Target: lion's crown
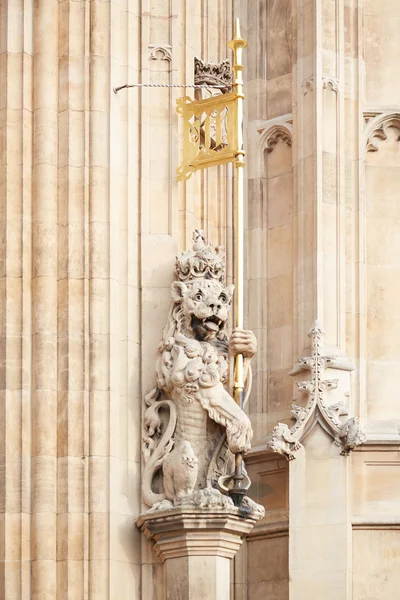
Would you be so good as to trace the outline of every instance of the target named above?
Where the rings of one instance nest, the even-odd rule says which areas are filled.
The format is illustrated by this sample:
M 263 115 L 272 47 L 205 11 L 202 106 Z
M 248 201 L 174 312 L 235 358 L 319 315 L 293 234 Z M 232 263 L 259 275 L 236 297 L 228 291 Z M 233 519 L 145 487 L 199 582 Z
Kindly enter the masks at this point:
M 225 254 L 224 249 L 220 247 L 216 247 L 214 251 L 211 245 L 206 242 L 205 234 L 203 230 L 195 230 L 193 234 L 194 245 L 192 250 L 188 250 L 177 256 L 175 266 L 175 272 L 178 280 L 186 282 L 200 278 L 213 279 L 223 282 L 225 275 Z

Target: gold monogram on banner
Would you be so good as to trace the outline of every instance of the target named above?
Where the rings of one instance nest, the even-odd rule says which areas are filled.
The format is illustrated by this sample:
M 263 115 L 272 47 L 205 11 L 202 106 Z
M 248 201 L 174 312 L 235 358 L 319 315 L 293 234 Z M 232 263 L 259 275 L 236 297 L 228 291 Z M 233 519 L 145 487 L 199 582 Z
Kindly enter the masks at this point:
M 187 180 L 195 170 L 224 164 L 235 160 L 238 152 L 237 119 L 237 101 L 239 96 L 234 92 L 199 100 L 193 100 L 186 96 L 177 100 L 177 112 L 183 117 L 184 125 L 184 160 L 177 170 L 177 180 Z

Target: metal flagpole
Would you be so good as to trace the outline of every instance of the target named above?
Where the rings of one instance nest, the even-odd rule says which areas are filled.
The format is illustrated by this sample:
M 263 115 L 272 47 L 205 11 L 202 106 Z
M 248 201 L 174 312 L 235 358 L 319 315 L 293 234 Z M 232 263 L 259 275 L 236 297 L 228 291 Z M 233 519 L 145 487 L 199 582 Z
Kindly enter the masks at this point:
M 244 98 L 243 89 L 243 49 L 247 47 L 247 42 L 241 38 L 239 19 L 235 19 L 233 40 L 227 44 L 232 49 L 234 56 L 233 72 L 234 78 L 234 87 L 237 98 L 237 150 L 234 163 L 235 169 L 235 194 L 234 198 L 235 214 L 235 327 L 243 329 L 244 324 L 244 195 L 244 170 L 245 164 L 244 159 L 245 155 L 243 143 Z M 233 486 L 229 492 L 236 506 L 240 506 L 246 491 L 244 486 L 243 459 L 242 453 L 237 453 L 235 457 L 235 471 L 233 477 Z M 243 355 L 238 354 L 235 359 L 234 396 L 238 405 L 243 409 L 244 389 L 244 362 Z
M 183 160 L 177 171 L 177 180 L 187 180 L 192 173 L 200 169 L 233 162 L 235 169 L 235 190 L 234 195 L 235 217 L 234 229 L 235 233 L 235 327 L 243 330 L 244 320 L 244 173 L 243 121 L 244 108 L 243 79 L 243 49 L 247 47 L 247 42 L 241 38 L 239 20 L 236 18 L 234 25 L 234 36 L 227 46 L 233 50 L 233 91 L 222 95 L 195 101 L 185 96 L 177 100 L 177 112 L 182 115 L 184 123 L 184 145 Z M 236 453 L 235 458 L 235 473 L 220 477 L 219 484 L 232 498 L 236 506 L 240 506 L 247 489 L 249 481 L 244 469 L 242 453 Z M 235 356 L 234 397 L 238 405 L 243 409 L 244 393 L 244 356 L 240 354 Z M 226 132 L 222 144 L 222 122 L 225 126 Z M 212 124 L 216 126 L 212 132 Z M 229 482 L 229 488 L 224 484 Z

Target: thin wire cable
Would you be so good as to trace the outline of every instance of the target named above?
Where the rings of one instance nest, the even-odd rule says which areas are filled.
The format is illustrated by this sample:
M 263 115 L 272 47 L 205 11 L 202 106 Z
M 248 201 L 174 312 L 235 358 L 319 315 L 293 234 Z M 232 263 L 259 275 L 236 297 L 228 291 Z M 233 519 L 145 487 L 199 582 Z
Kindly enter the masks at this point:
M 223 90 L 224 89 L 231 89 L 231 86 L 223 85 L 209 85 L 201 84 L 203 85 L 185 84 L 162 84 L 136 83 L 132 84 L 126 84 L 112 89 L 116 95 L 120 90 L 127 88 L 138 87 L 170 88 L 191 88 L 200 89 L 202 88 L 207 89 L 211 89 L 211 88 Z

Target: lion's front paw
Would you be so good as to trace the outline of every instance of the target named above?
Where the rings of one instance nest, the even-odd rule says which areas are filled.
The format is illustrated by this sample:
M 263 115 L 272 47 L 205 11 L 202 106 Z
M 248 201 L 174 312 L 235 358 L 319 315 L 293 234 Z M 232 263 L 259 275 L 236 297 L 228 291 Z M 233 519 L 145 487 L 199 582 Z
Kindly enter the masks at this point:
M 231 355 L 235 355 L 242 354 L 244 358 L 252 358 L 256 354 L 257 350 L 257 341 L 256 337 L 252 331 L 248 330 L 243 330 L 239 328 L 233 329 L 233 331 L 229 341 L 229 350 Z
M 227 438 L 229 450 L 234 454 L 239 453 L 247 453 L 251 448 L 251 442 L 253 434 L 250 422 L 247 417 L 240 423 L 234 423 L 227 427 Z

